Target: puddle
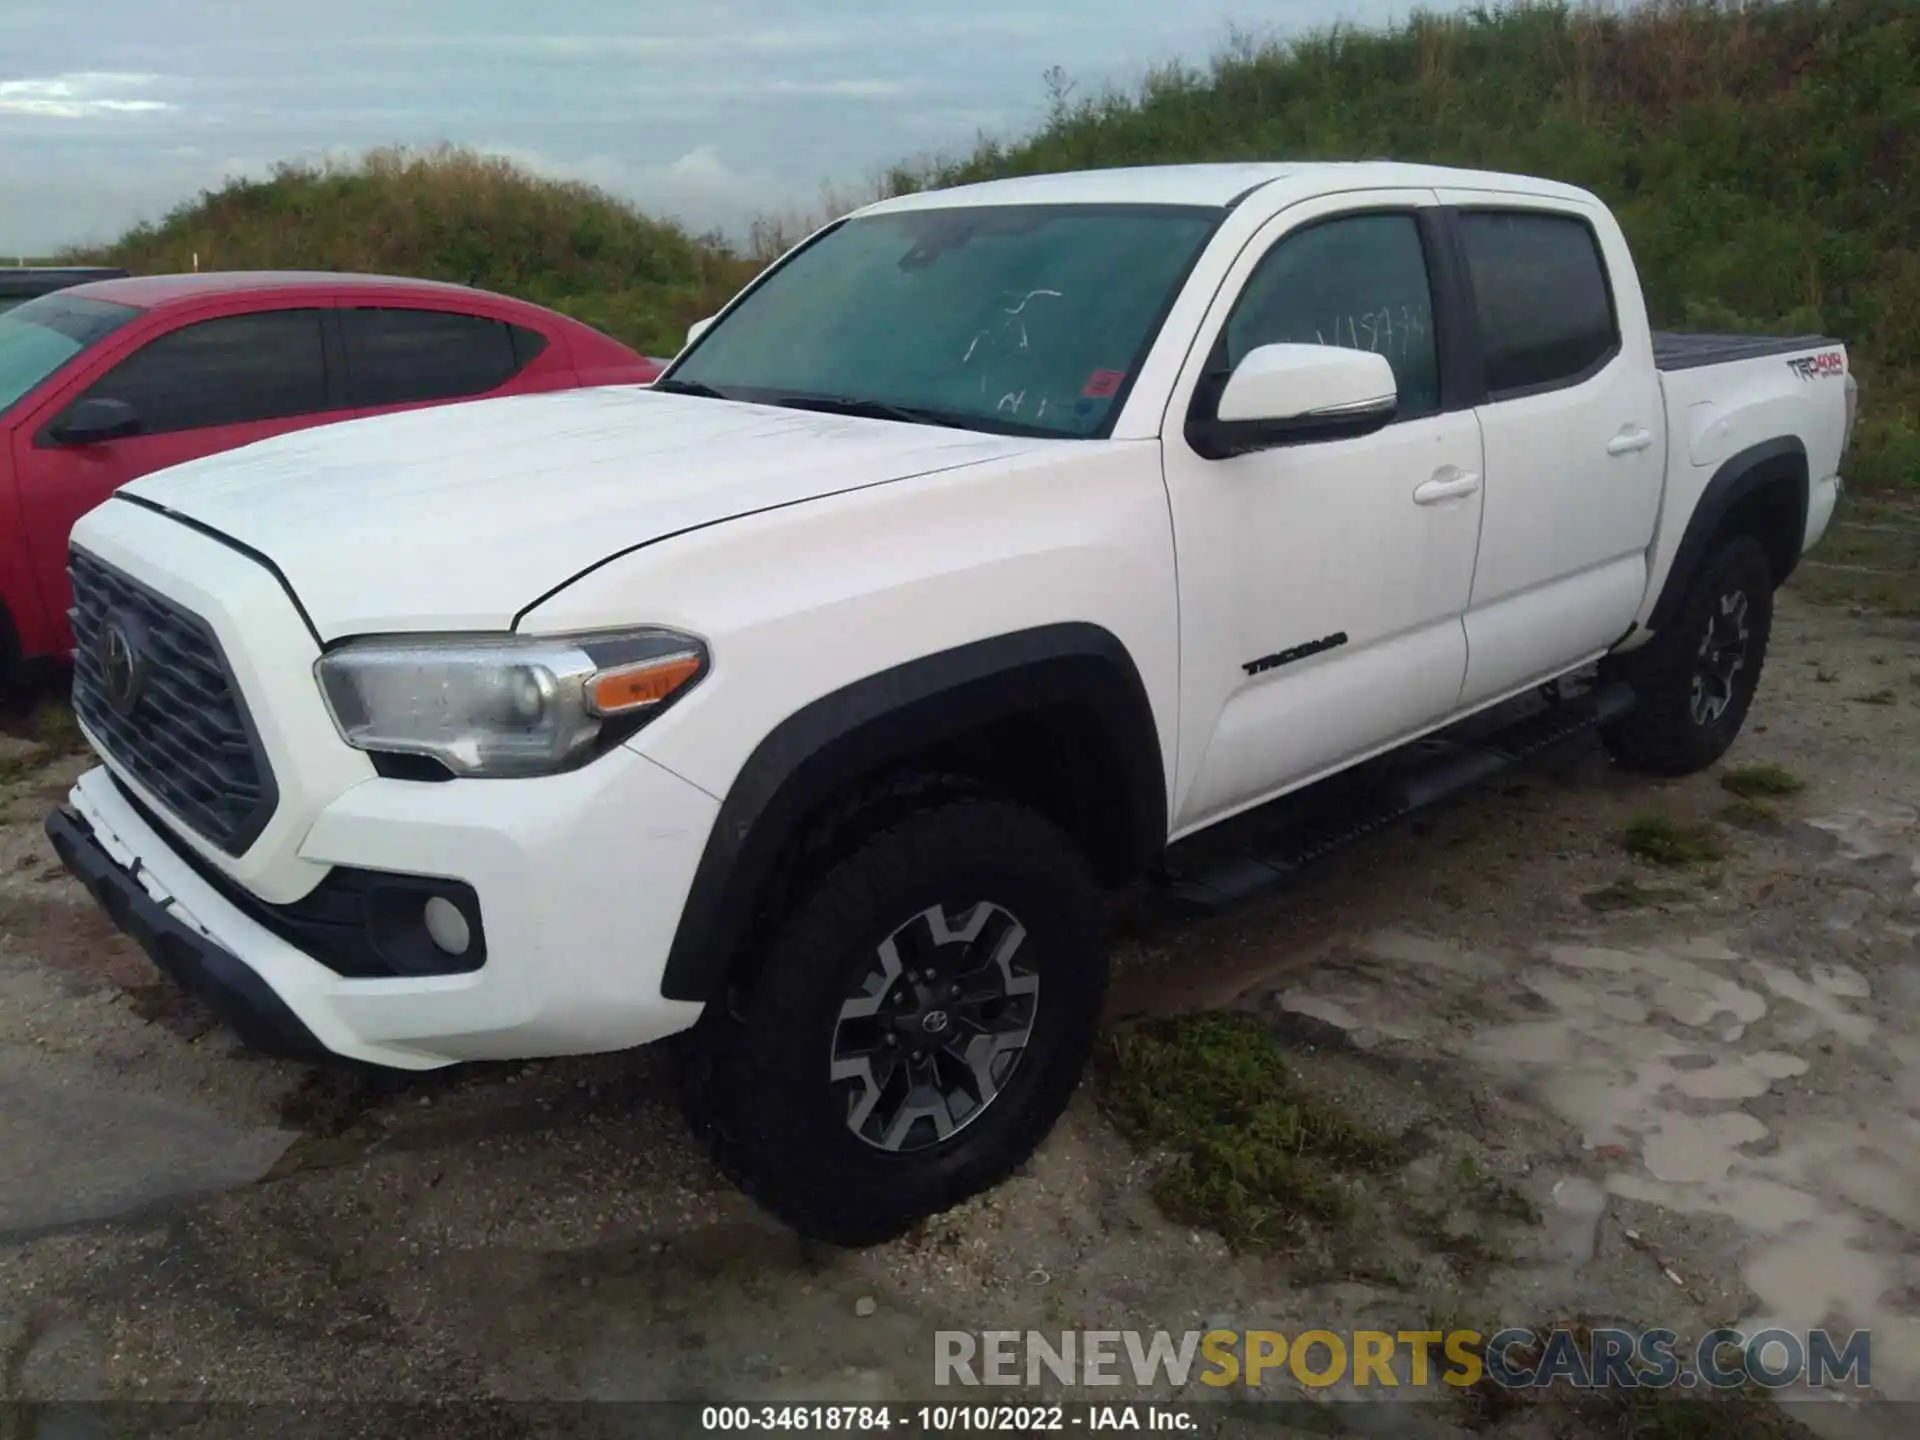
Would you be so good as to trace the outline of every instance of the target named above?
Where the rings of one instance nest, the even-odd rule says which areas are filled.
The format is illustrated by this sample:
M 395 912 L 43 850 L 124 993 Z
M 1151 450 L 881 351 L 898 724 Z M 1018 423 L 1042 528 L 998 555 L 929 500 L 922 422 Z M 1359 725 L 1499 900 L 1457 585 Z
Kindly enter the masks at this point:
M 1920 1014 L 1920 965 L 1897 964 L 1863 974 L 1848 951 L 1769 948 L 1768 959 L 1740 951 L 1725 935 L 1674 937 L 1638 949 L 1594 943 L 1552 944 L 1502 960 L 1390 933 L 1358 942 L 1359 961 L 1324 977 L 1303 976 L 1278 999 L 1288 1010 L 1324 1019 L 1351 1034 L 1409 1032 L 1494 1076 L 1576 1130 L 1583 1152 L 1606 1168 L 1558 1178 L 1542 1210 L 1544 1251 L 1574 1270 L 1591 1262 L 1602 1217 L 1615 1199 L 1732 1223 L 1727 1252 L 1676 1258 L 1681 1267 L 1738 1274 L 1754 1301 L 1741 1325 L 1872 1330 L 1875 1386 L 1891 1399 L 1920 1400 Z M 1835 843 L 1834 868 L 1906 871 L 1913 852 L 1913 811 L 1885 806 L 1869 814 L 1819 824 Z M 1878 923 L 1873 907 L 1853 902 L 1841 913 L 1849 929 Z M 1423 1009 L 1438 1022 L 1409 1028 L 1404 1018 Z M 1439 1019 L 1464 1010 L 1476 1017 L 1464 1026 Z M 1815 919 L 1812 936 L 1834 933 Z
M 296 1137 L 292 1131 L 236 1128 L 202 1111 L 153 1096 L 128 1093 L 101 1080 L 55 1075 L 0 1052 L 0 1132 L 8 1161 L 0 1170 L 0 1235 L 113 1218 L 168 1199 L 247 1185 L 264 1176 Z

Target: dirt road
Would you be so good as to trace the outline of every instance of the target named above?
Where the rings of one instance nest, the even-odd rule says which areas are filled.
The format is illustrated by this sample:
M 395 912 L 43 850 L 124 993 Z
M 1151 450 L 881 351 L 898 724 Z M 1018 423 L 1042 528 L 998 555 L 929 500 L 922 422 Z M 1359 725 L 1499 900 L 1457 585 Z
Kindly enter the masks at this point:
M 1611 1317 L 1696 1334 L 1725 1322 L 1871 1328 L 1875 1389 L 1920 1403 L 1920 623 L 1807 602 L 1787 593 L 1755 716 L 1729 765 L 1775 764 L 1806 788 L 1740 808 L 1718 772 L 1663 786 L 1617 772 L 1586 745 L 1348 852 L 1298 888 L 1217 921 L 1181 926 L 1124 909 L 1113 1019 L 1235 1008 L 1270 1019 L 1303 1089 L 1406 1144 L 1407 1163 L 1360 1183 L 1350 1223 L 1313 1229 L 1279 1251 L 1234 1252 L 1208 1229 L 1167 1219 L 1152 1193 L 1157 1161 L 1123 1141 L 1090 1085 L 1027 1173 L 905 1241 L 863 1254 L 803 1247 L 725 1187 L 682 1135 L 663 1057 L 651 1053 L 386 1079 L 252 1058 L 172 993 L 59 871 L 38 824 L 84 761 L 14 741 L 0 822 L 0 1399 L 929 1398 L 935 1329 L 1427 1328 Z M 1625 1433 L 1461 1403 L 1406 1418 L 1429 1433 Z M 1666 869 L 1629 855 L 1618 837 L 1650 808 L 1725 854 Z M 1831 1433 L 1875 1433 L 1873 1408 L 1824 1402 L 1795 1409 Z M 1326 1429 L 1385 1434 L 1351 1405 Z

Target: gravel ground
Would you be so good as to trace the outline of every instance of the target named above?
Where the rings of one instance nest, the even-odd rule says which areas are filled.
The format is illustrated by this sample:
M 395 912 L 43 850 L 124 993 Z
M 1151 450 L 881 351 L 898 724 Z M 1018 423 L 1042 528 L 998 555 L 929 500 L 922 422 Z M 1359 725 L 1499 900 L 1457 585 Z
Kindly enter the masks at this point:
M 1179 926 L 1123 904 L 1112 1020 L 1226 1006 L 1269 1016 L 1304 1083 L 1374 1125 L 1420 1139 L 1416 1157 L 1347 1233 L 1276 1255 L 1234 1255 L 1216 1236 L 1168 1221 L 1151 1198 L 1152 1161 L 1129 1150 L 1086 1090 L 1026 1172 L 902 1242 L 853 1254 L 801 1244 L 728 1189 L 681 1132 L 665 1058 L 657 1052 L 391 1077 L 251 1057 L 171 990 L 59 871 L 38 824 L 85 761 L 15 738 L 0 753 L 0 1400 L 139 1399 L 267 1401 L 930 1398 L 935 1329 L 1417 1328 L 1610 1316 L 1694 1334 L 1724 1322 L 1872 1328 L 1874 1386 L 1886 1398 L 1920 1401 L 1920 627 L 1858 606 L 1814 605 L 1787 592 L 1755 715 L 1728 766 L 1775 762 L 1807 782 L 1805 791 L 1729 817 L 1719 772 L 1662 785 L 1619 772 L 1585 744 L 1355 848 L 1291 891 L 1213 921 Z M 1617 836 L 1649 806 L 1720 836 L 1725 858 L 1669 872 L 1629 857 Z M 1417 1417 L 1425 1433 L 1612 1434 L 1570 1416 L 1476 1415 L 1457 1407 Z M 1873 1406 L 1796 1406 L 1828 1433 L 1875 1433 Z M 1317 1429 L 1386 1434 L 1354 1404 Z

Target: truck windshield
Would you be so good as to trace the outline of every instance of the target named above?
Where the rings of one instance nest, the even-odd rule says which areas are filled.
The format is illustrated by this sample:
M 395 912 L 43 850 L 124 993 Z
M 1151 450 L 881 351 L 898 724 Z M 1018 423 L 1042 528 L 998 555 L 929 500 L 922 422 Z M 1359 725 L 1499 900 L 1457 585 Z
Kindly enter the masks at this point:
M 1218 209 L 1168 206 L 1025 205 L 917 210 L 850 220 L 787 261 L 696 342 L 655 389 L 1005 433 L 1081 438 L 1103 436 L 1192 264 L 1222 216 Z
M 0 314 L 0 416 L 4 414 L 62 365 L 140 313 L 133 307 L 55 292 L 26 302 Z

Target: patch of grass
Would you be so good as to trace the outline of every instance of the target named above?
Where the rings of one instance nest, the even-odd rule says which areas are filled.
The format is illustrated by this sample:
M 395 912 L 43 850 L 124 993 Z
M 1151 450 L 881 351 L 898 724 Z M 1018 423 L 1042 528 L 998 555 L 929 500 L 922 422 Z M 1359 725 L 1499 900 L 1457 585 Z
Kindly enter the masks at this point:
M 1440 1176 L 1434 1192 L 1417 1200 L 1409 1212 L 1410 1230 L 1431 1253 L 1450 1256 L 1455 1262 L 1473 1266 L 1500 1262 L 1509 1258 L 1500 1225 L 1538 1226 L 1542 1218 L 1538 1207 L 1510 1181 L 1483 1168 L 1471 1153 L 1463 1152 Z
M 1718 818 L 1724 823 L 1746 829 L 1769 829 L 1779 824 L 1779 814 L 1763 802 L 1743 798 L 1724 807 L 1718 813 Z
M 1631 821 L 1619 837 L 1622 847 L 1636 857 L 1665 867 L 1679 867 L 1722 859 L 1725 853 L 1724 847 L 1709 826 L 1682 823 L 1659 812 L 1645 812 Z
M 1791 796 L 1805 790 L 1805 782 L 1795 774 L 1776 764 L 1758 764 L 1730 770 L 1720 776 L 1721 787 L 1745 799 Z
M 1477 1427 L 1504 1420 L 1523 1408 L 1540 1414 L 1542 1433 L 1602 1435 L 1628 1440 L 1814 1440 L 1814 1433 L 1784 1410 L 1765 1388 L 1750 1382 L 1722 1390 L 1652 1386 L 1576 1388 L 1563 1382 L 1537 1389 L 1506 1389 L 1485 1372 L 1477 1382 L 1454 1393 Z M 1564 1335 L 1555 1348 L 1567 1346 L 1585 1360 L 1597 1351 L 1591 1323 L 1578 1321 L 1536 1328 L 1533 1341 L 1510 1344 L 1504 1349 L 1507 1363 L 1525 1371 L 1541 1364 L 1553 1331 Z M 1636 1358 L 1627 1361 L 1630 1368 L 1644 1374 L 1648 1366 Z M 1720 1360 L 1730 1368 L 1738 1365 L 1738 1355 L 1726 1354 Z M 1467 1347 L 1485 1361 L 1485 1345 Z M 1691 1353 L 1683 1344 L 1674 1350 L 1677 1357 Z M 1564 1417 L 1557 1426 L 1548 1415 Z
M 1399 1143 L 1305 1094 L 1297 1086 L 1268 1027 L 1252 1016 L 1210 1012 L 1124 1028 L 1110 1039 L 1101 1056 L 1101 1104 L 1118 1126 L 1136 1144 L 1168 1153 L 1171 1162 L 1155 1184 L 1156 1199 L 1173 1218 L 1214 1228 L 1237 1249 L 1285 1247 L 1311 1221 L 1344 1221 L 1353 1209 L 1341 1172 L 1377 1172 L 1399 1164 L 1404 1155 Z
M 35 708 L 29 721 L 29 734 L 56 755 L 77 753 L 87 746 L 70 706 L 65 699 L 49 697 L 41 701 Z
M 1890 688 L 1883 688 L 1878 690 L 1857 695 L 1849 698 L 1860 704 L 1876 706 L 1887 706 L 1896 703 L 1896 693 Z
M 1587 908 L 1602 913 L 1627 911 L 1683 901 L 1688 898 L 1686 890 L 1668 887 L 1643 887 L 1630 876 L 1624 876 L 1611 884 L 1583 895 L 1582 902 Z
M 1454 1182 L 1457 1189 L 1484 1212 L 1500 1218 L 1530 1225 L 1540 1225 L 1542 1218 L 1540 1207 L 1508 1180 L 1487 1171 L 1469 1154 L 1462 1153 L 1455 1167 Z
M 1782 1410 L 1770 1393 L 1757 1387 L 1742 1387 L 1707 1394 L 1663 1391 L 1649 1387 L 1596 1393 L 1578 1405 L 1597 1425 L 1614 1427 L 1599 1433 L 1612 1433 L 1634 1440 L 1814 1440 L 1814 1433 Z

